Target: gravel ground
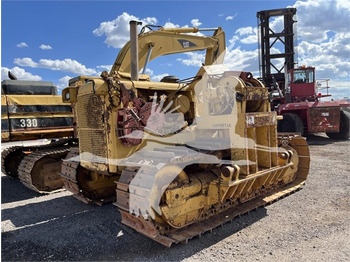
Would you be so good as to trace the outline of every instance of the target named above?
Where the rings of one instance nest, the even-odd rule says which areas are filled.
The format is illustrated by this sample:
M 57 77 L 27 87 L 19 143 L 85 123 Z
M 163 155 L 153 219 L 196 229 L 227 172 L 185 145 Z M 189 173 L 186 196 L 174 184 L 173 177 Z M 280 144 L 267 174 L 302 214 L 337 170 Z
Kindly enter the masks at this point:
M 349 261 L 350 253 L 350 163 L 349 159 L 350 141 L 334 141 L 321 135 L 308 137 L 311 151 L 311 168 L 306 186 L 300 191 L 271 205 L 248 214 L 214 230 L 212 234 L 208 233 L 199 238 L 194 238 L 186 245 L 180 244 L 167 248 L 141 235 L 121 224 L 119 213 L 114 205 L 97 206 L 84 204 L 76 200 L 67 191 L 49 195 L 42 195 L 32 192 L 17 181 L 2 174 L 1 179 L 1 208 L 2 252 L 1 257 L 3 261 L 24 260 L 28 261 L 37 260 L 86 260 L 100 261 L 104 260 L 133 261 L 247 261 Z

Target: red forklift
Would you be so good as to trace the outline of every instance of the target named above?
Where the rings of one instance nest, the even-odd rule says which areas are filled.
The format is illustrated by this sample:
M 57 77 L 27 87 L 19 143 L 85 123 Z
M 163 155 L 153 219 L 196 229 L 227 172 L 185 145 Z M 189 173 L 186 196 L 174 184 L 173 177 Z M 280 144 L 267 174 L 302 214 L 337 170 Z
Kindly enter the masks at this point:
M 259 31 L 259 59 L 260 63 L 261 79 L 270 91 L 271 108 L 279 113 L 278 114 L 283 116 L 283 120 L 278 121 L 278 132 L 297 132 L 303 135 L 312 133 L 325 132 L 329 138 L 336 139 L 348 139 L 350 135 L 350 103 L 346 101 L 321 101 L 321 98 L 332 96 L 328 92 L 328 80 L 325 80 L 326 84 L 326 94 L 319 93 L 320 81 L 315 80 L 315 67 L 301 66 L 295 69 L 294 56 L 294 32 L 296 8 L 284 8 L 286 9 L 265 10 L 257 13 Z M 270 19 L 278 16 L 283 16 L 284 20 L 284 26 L 282 32 L 276 33 L 270 27 Z M 281 52 L 281 46 L 285 47 Z

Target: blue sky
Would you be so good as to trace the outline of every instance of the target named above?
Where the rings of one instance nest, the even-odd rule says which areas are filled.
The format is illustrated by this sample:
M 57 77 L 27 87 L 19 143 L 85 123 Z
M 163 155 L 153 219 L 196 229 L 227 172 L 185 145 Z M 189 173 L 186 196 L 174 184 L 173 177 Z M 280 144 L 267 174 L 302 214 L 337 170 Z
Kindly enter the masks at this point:
M 350 23 L 350 1 L 340 0 L 306 1 L 100 1 L 1 1 L 1 8 L 1 79 L 5 79 L 9 69 L 21 79 L 41 80 L 54 82 L 60 89 L 67 85 L 69 78 L 79 75 L 99 75 L 99 73 L 112 65 L 122 45 L 128 37 L 127 26 L 128 20 L 135 19 L 151 22 L 164 26 L 176 26 L 223 27 L 226 34 L 227 50 L 225 63 L 229 64 L 231 69 L 250 71 L 258 74 L 258 55 L 256 33 L 257 20 L 256 11 L 294 6 L 298 8 L 298 63 L 316 66 L 318 78 L 331 78 L 331 85 L 335 87 L 332 92 L 337 97 L 350 96 L 350 38 L 348 27 Z M 151 79 L 156 80 L 166 74 L 188 77 L 196 73 L 202 58 L 202 54 L 183 54 L 178 56 L 167 56 L 153 61 L 150 66 Z

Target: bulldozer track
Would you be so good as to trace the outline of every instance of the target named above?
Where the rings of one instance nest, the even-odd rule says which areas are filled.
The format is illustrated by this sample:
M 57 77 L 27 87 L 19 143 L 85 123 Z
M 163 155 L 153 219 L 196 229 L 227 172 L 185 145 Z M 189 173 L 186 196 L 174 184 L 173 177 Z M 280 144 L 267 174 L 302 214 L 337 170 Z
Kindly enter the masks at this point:
M 75 139 L 57 139 L 59 140 L 44 145 L 22 146 L 16 146 L 10 147 L 2 151 L 2 159 L 1 166 L 2 172 L 8 175 L 18 179 L 27 187 L 37 192 L 42 193 L 50 193 L 57 192 L 63 189 L 55 189 L 45 188 L 37 184 L 33 183 L 34 182 L 32 178 L 33 174 L 33 168 L 43 160 L 53 158 L 52 161 L 59 161 L 58 156 L 65 156 Z M 58 158 L 55 160 L 53 159 Z
M 183 243 L 187 244 L 190 239 L 197 237 L 201 237 L 204 233 L 208 232 L 212 233 L 214 229 L 244 215 L 273 203 L 299 190 L 304 183 L 297 184 L 276 190 L 267 195 L 259 197 L 239 205 L 232 207 L 221 213 L 217 214 L 210 219 L 197 222 L 186 227 L 175 231 L 170 231 L 163 234 L 158 233 L 150 237 L 154 240 L 165 246 L 169 247 L 173 244 Z M 119 210 L 122 217 L 122 223 L 149 237 L 151 236 L 145 233 L 145 228 L 149 231 L 157 230 L 153 223 L 141 217 L 136 217 L 123 210 Z
M 73 141 L 72 139 L 59 139 L 58 141 L 50 142 L 52 143 L 42 145 L 22 146 L 14 146 L 4 149 L 1 153 L 1 170 L 3 173 L 16 178 L 19 176 L 16 174 L 12 174 L 7 171 L 6 165 L 8 161 L 8 159 L 11 155 L 12 154 L 16 155 L 21 154 L 25 152 L 34 152 L 34 151 L 46 149 L 63 145 L 66 143 Z M 23 155 L 22 160 L 24 156 L 25 155 Z M 16 166 L 19 166 L 19 162 L 18 165 Z
M 63 162 L 62 165 L 61 173 L 60 174 L 63 179 L 64 183 L 64 188 L 69 191 L 73 193 L 73 196 L 78 199 L 85 203 L 89 203 L 91 201 L 85 197 L 81 194 L 81 191 L 77 183 L 77 169 L 79 165 L 79 161 L 72 161 L 71 159 L 79 156 L 79 149 L 78 147 L 71 148 L 69 152 Z
M 1 170 L 3 173 L 16 178 L 18 177 L 18 174 L 14 174 L 16 173 L 9 170 L 7 170 L 6 166 L 6 162 L 9 157 L 13 154 L 17 155 L 22 153 L 23 149 L 23 146 L 13 146 L 3 150 L 1 153 Z M 16 161 L 19 163 L 14 163 L 15 167 L 19 165 L 15 165 L 20 163 L 20 161 Z
M 156 173 L 164 167 L 170 164 L 182 164 L 191 163 L 193 159 L 200 159 L 201 155 L 183 149 L 179 150 L 175 147 L 169 147 L 141 153 L 136 153 L 125 162 L 127 168 L 123 171 L 120 179 L 117 183 L 117 190 L 116 188 L 117 200 L 116 204 L 121 214 L 123 223 L 141 233 L 168 247 L 177 243 L 187 243 L 189 239 L 198 236 L 200 237 L 203 233 L 210 231 L 219 226 L 231 221 L 235 218 L 264 206 L 268 205 L 284 197 L 297 191 L 304 185 L 310 162 L 309 150 L 306 142 L 303 138 L 289 134 L 283 134 L 279 136 L 279 144 L 287 143 L 295 149 L 298 154 L 299 168 L 294 180 L 285 185 L 281 181 L 284 172 L 276 170 L 269 180 L 270 186 L 254 192 L 248 197 L 234 201 L 230 201 L 222 203 L 218 206 L 212 207 L 208 210 L 197 220 L 184 227 L 177 229 L 173 227 L 164 226 L 160 226 L 151 219 L 152 210 L 150 200 L 150 196 L 156 180 Z M 152 161 L 147 161 L 147 155 L 152 157 Z
M 26 155 L 21 162 L 18 168 L 18 177 L 20 180 L 26 187 L 39 193 L 46 193 L 50 192 L 51 193 L 58 192 L 63 190 L 62 188 L 55 190 L 50 191 L 44 190 L 45 189 L 34 185 L 35 184 L 32 178 L 32 173 L 33 169 L 39 162 L 40 161 L 46 158 L 52 158 L 65 153 L 68 153 L 70 147 L 63 147 L 65 148 L 57 149 L 53 149 L 39 150 L 30 154 Z
M 94 198 L 88 197 L 84 194 L 84 190 L 79 182 L 78 176 L 78 169 L 80 165 L 80 161 L 77 159 L 79 156 L 79 147 L 72 147 L 63 162 L 61 172 L 60 174 L 63 180 L 64 184 L 63 188 L 73 193 L 73 197 L 87 204 L 92 203 L 99 205 L 101 205 L 115 201 L 115 196 L 111 196 L 106 198 Z

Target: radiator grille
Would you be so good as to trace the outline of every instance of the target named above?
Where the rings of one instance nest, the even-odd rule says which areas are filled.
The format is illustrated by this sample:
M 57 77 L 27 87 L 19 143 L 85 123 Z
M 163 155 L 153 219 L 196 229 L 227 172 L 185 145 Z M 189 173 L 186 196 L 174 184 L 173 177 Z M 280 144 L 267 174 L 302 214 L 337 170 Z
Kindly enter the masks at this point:
M 104 118 L 103 119 L 104 109 L 104 104 L 100 97 L 95 95 L 90 94 L 86 94 L 78 97 L 77 110 L 78 134 L 79 138 L 80 150 L 81 153 L 91 153 L 89 154 L 84 154 L 84 160 L 91 162 L 99 161 L 104 161 L 107 156 L 107 149 L 105 129 Z M 104 158 L 99 160 L 99 157 Z

